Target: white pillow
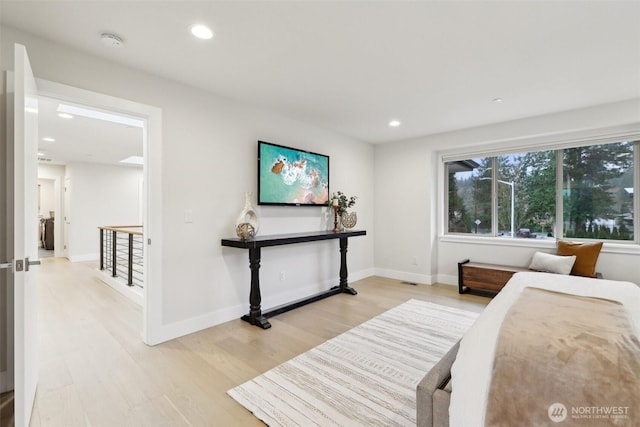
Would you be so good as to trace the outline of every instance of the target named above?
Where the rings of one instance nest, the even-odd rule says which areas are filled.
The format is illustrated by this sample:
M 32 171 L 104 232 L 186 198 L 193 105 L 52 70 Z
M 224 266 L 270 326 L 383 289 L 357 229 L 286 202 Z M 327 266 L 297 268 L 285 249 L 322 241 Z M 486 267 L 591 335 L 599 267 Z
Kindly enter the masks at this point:
M 538 271 L 556 273 L 568 275 L 571 271 L 576 259 L 576 255 L 568 256 L 559 256 L 541 252 L 536 252 L 529 267 L 529 269 Z

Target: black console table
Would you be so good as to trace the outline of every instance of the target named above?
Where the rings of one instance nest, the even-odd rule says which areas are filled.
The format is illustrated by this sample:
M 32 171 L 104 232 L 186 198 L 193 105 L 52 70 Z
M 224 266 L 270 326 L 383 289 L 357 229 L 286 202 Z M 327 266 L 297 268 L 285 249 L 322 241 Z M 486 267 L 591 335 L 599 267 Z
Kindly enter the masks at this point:
M 325 231 L 276 235 L 258 236 L 249 240 L 242 240 L 238 238 L 221 239 L 222 246 L 249 249 L 249 262 L 251 273 L 250 306 L 249 314 L 242 316 L 242 319 L 263 329 L 271 328 L 268 318 L 339 293 L 357 294 L 356 290 L 348 286 L 348 278 L 346 254 L 347 254 L 348 237 L 362 236 L 367 234 L 365 230 L 339 232 Z M 261 312 L 261 298 L 259 278 L 259 272 L 261 256 L 261 248 L 266 247 L 326 240 L 330 239 L 340 239 L 340 249 L 341 257 L 339 286 L 333 287 L 329 290 L 288 304 L 277 307 L 265 313 Z

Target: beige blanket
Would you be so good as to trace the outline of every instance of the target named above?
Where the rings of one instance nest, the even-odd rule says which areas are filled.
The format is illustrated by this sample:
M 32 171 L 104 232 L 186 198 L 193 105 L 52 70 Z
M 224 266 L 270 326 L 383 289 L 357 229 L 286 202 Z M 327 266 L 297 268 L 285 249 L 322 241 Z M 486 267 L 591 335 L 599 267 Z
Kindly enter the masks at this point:
M 498 338 L 485 422 L 485 426 L 558 425 L 566 426 L 637 425 L 640 419 L 640 342 L 623 306 L 616 302 L 595 298 L 581 297 L 533 288 L 525 288 L 506 316 Z

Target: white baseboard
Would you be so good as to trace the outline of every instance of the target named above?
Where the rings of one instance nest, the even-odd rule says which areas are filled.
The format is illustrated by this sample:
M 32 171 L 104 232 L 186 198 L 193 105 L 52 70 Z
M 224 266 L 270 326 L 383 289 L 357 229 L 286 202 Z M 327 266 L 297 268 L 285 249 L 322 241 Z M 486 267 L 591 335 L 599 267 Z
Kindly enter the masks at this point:
M 168 324 L 162 326 L 161 330 L 154 334 L 152 345 L 158 344 L 230 321 L 237 319 L 248 313 L 249 307 L 249 300 L 238 305 L 221 309 L 199 316 Z M 272 297 L 262 294 L 261 306 L 263 311 L 268 311 L 273 308 L 301 299 L 314 295 L 330 288 L 338 284 L 338 279 L 332 279 L 321 283 L 301 288 L 297 288 L 291 291 L 280 293 Z M 349 274 L 349 283 L 353 282 L 372 275 L 373 270 L 364 270 L 355 272 Z
M 72 262 L 78 262 L 95 261 L 99 260 L 100 256 L 98 252 L 93 254 L 72 255 L 67 258 Z
M 351 283 L 357 281 L 376 275 L 376 273 L 375 268 L 371 268 L 369 269 L 363 270 L 352 273 L 349 273 L 349 283 Z
M 458 277 L 453 275 L 439 274 L 437 276 L 437 282 L 439 283 L 456 286 L 458 285 Z
M 383 277 L 392 279 L 399 280 L 411 283 L 432 285 L 434 283 L 431 275 L 426 275 L 393 270 L 376 268 L 375 271 L 375 275 Z
M 144 290 L 137 286 L 129 286 L 116 278 L 112 277 L 108 271 L 96 270 L 101 281 L 102 281 L 106 284 L 138 305 L 143 307 L 144 300 L 143 291 Z

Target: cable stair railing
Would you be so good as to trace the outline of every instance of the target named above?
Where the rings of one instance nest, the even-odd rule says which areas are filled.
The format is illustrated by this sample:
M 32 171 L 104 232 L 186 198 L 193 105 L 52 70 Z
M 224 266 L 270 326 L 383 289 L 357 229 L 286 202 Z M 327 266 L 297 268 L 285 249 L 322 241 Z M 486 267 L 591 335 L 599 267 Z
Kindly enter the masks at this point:
M 111 277 L 125 280 L 127 285 L 131 287 L 136 286 L 142 288 L 144 287 L 144 278 L 143 271 L 144 263 L 143 226 L 139 225 L 131 225 L 127 226 L 102 226 L 98 227 L 100 235 L 100 270 L 110 272 Z

